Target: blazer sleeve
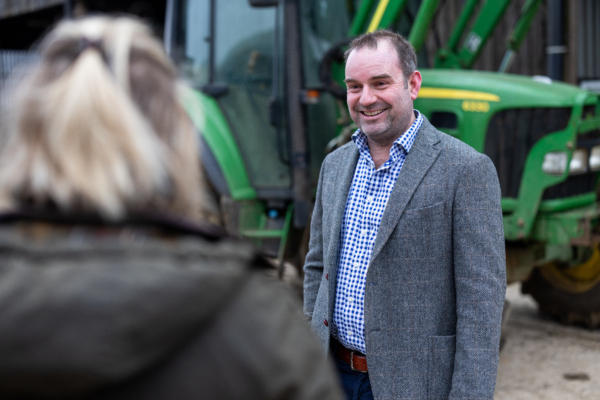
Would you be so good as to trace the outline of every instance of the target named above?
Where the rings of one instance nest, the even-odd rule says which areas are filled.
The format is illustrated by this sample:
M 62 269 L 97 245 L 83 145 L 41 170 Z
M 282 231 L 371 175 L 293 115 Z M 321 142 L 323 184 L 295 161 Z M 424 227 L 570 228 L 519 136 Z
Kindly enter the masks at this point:
M 467 160 L 455 191 L 453 211 L 453 257 L 457 307 L 456 348 L 452 387 L 449 399 L 493 399 L 499 356 L 499 346 L 502 312 L 506 290 L 505 249 L 501 204 L 501 194 L 496 170 L 490 159 L 482 154 L 473 152 Z
M 304 313 L 311 321 L 323 272 L 323 243 L 322 220 L 323 215 L 322 200 L 322 192 L 324 171 L 327 163 L 326 159 L 322 166 L 320 173 L 314 209 L 312 214 L 309 245 L 309 250 L 305 259 L 304 270 Z

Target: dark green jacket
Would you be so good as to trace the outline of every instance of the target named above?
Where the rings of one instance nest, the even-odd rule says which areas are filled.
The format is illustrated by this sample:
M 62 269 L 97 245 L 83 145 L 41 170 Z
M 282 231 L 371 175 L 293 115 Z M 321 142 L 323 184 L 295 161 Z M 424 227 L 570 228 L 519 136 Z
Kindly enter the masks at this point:
M 256 264 L 253 250 L 246 244 L 236 240 L 219 238 L 207 231 L 179 221 L 137 219 L 118 225 L 105 225 L 92 218 L 80 224 L 80 219 L 42 218 L 26 214 L 0 215 L 0 399 L 34 398 L 161 399 L 340 399 L 334 374 L 302 315 L 299 303 L 286 287 L 270 278 Z

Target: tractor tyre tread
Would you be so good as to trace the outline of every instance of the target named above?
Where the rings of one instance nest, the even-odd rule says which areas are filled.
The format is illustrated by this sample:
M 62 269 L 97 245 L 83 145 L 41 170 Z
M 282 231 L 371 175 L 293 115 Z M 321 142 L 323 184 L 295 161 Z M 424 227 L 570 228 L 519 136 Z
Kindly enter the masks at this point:
M 577 294 L 566 292 L 557 288 L 546 280 L 537 267 L 532 273 L 529 279 L 522 284 L 522 292 L 530 295 L 535 299 L 539 306 L 540 313 L 549 315 L 560 320 L 563 323 L 569 325 L 577 325 L 581 324 L 591 328 L 595 328 L 600 326 L 600 284 L 596 285 L 586 292 Z

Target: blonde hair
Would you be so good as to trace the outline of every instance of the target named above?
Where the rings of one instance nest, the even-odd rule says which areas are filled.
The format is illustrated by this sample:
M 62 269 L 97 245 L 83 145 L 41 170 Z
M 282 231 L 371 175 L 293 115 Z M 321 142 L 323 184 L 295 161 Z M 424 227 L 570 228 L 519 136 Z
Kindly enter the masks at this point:
M 41 205 L 51 203 L 63 210 L 95 211 L 110 219 L 118 219 L 133 211 L 162 210 L 195 218 L 210 208 L 202 190 L 202 175 L 198 157 L 199 143 L 193 126 L 179 100 L 181 87 L 175 71 L 163 48 L 144 24 L 129 18 L 92 17 L 80 20 L 62 22 L 42 41 L 40 48 L 43 61 L 17 85 L 5 123 L 6 143 L 0 151 L 0 195 L 14 207 L 26 201 Z

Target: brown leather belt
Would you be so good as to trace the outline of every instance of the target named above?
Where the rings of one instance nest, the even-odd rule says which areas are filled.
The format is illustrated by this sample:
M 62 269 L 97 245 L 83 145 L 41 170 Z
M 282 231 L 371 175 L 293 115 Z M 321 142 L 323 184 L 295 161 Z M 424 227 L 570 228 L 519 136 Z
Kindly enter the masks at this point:
M 337 357 L 349 364 L 352 370 L 361 372 L 366 373 L 368 372 L 366 356 L 346 348 L 336 340 L 332 336 L 331 339 L 335 343 L 334 348 L 335 348 L 334 353 Z

